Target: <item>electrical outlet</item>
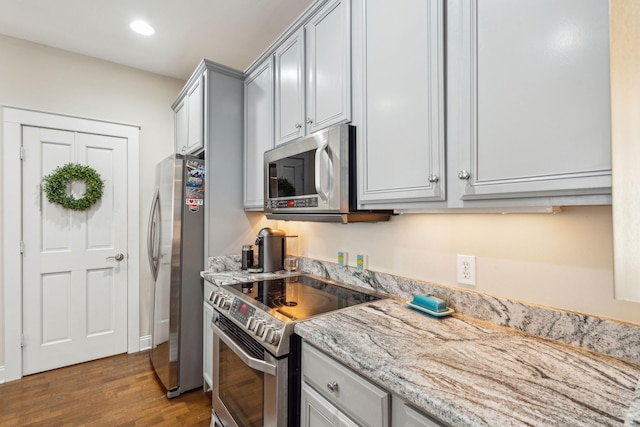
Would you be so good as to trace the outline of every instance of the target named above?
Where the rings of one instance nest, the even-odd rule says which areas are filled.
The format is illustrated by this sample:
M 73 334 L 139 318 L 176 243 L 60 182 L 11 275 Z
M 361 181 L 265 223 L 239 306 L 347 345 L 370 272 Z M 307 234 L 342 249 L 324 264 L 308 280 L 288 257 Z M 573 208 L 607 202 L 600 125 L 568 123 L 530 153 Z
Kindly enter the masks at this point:
M 475 260 L 475 256 L 463 255 L 457 255 L 457 283 L 462 284 L 473 286 L 477 285 L 476 284 L 476 275 Z
M 356 266 L 357 270 L 364 271 L 367 269 L 367 255 L 359 254 L 357 255 L 357 259 Z
M 344 251 L 339 251 L 338 254 L 338 265 L 341 266 L 347 266 L 348 264 L 348 253 Z

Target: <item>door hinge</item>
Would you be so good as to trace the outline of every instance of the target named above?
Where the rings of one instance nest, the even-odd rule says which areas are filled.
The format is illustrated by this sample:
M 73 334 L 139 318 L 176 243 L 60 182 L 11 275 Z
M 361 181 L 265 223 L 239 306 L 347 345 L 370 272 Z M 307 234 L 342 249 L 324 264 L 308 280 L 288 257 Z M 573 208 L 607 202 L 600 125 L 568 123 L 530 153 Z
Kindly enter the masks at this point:
M 24 147 L 20 147 L 20 159 L 23 160 L 24 160 L 25 156 L 25 152 Z
M 23 254 L 24 254 L 25 248 L 24 241 L 21 240 L 20 243 L 20 253 Z

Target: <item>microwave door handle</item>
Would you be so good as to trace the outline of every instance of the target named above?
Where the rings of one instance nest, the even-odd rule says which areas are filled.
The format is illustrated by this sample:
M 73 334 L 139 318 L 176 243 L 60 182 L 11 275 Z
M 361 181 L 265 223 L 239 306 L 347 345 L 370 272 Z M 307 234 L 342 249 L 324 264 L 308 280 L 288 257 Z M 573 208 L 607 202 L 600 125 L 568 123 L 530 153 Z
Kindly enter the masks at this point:
M 276 366 L 263 361 L 250 355 L 230 338 L 212 320 L 211 324 L 214 334 L 228 346 L 247 366 L 264 373 L 274 376 L 276 376 L 277 368 Z
M 315 156 L 315 188 L 317 193 L 323 201 L 327 202 L 329 197 L 328 192 L 323 189 L 322 185 L 321 160 L 323 155 L 328 155 L 327 151 L 328 143 L 326 140 L 317 148 Z M 333 179 L 333 168 L 328 166 L 327 170 L 329 181 L 330 188 L 332 187 Z

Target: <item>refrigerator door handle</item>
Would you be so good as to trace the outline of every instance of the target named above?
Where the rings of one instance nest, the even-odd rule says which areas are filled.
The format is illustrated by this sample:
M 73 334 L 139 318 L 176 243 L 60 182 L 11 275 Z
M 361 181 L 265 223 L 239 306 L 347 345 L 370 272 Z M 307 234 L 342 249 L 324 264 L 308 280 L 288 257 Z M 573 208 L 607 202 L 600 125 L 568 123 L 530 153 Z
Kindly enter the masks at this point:
M 159 264 L 159 236 L 160 224 L 158 223 L 159 217 L 159 192 L 158 188 L 155 192 L 153 199 L 148 223 L 147 244 L 149 263 L 154 280 L 157 279 Z

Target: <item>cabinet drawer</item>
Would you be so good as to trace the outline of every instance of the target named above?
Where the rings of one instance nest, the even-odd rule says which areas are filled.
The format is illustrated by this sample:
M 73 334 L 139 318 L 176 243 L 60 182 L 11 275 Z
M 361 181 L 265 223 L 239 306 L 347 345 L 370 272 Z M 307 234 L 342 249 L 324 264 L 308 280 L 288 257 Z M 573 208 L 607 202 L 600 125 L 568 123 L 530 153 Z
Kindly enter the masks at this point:
M 302 352 L 302 364 L 303 380 L 312 386 L 322 395 L 344 412 L 350 416 L 361 425 L 376 427 L 389 427 L 389 393 L 337 362 L 307 343 L 303 343 Z M 331 386 L 334 391 L 330 391 Z

